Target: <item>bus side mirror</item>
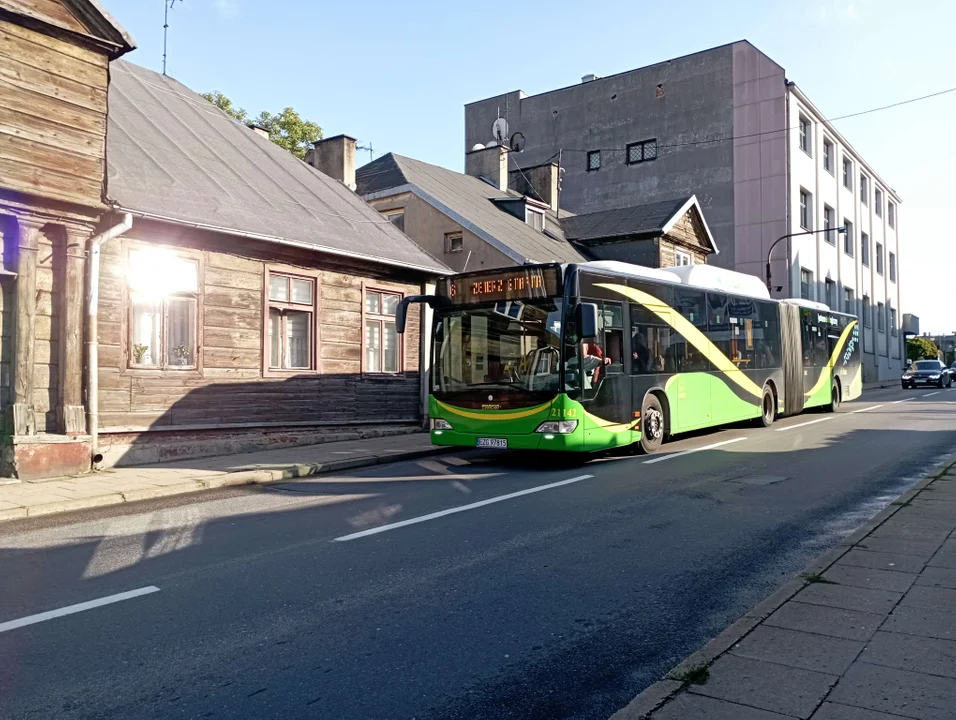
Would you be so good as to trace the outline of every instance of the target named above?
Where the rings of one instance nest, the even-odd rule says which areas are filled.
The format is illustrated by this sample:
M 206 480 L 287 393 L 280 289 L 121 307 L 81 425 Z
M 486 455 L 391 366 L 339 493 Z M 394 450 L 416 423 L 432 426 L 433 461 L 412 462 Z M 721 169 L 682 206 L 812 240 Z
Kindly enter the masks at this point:
M 592 303 L 580 303 L 577 308 L 577 316 L 578 334 L 581 339 L 592 339 L 597 337 L 598 331 L 598 309 L 596 304 Z
M 425 303 L 434 308 L 448 304 L 447 299 L 438 297 L 434 295 L 417 295 L 415 296 L 408 296 L 401 300 L 396 310 L 396 317 L 395 324 L 397 333 L 402 335 L 405 331 L 408 306 L 414 303 Z

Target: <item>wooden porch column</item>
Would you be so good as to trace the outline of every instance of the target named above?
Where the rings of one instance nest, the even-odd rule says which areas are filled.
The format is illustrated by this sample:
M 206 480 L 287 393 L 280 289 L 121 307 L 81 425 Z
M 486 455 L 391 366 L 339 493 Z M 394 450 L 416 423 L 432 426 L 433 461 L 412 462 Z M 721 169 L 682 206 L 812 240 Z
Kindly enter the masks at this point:
M 13 379 L 12 418 L 11 429 L 15 435 L 32 435 L 36 433 L 34 410 L 34 379 L 36 308 L 36 279 L 38 240 L 41 228 L 45 223 L 41 220 L 17 216 L 17 250 L 15 260 L 17 274 L 15 300 L 15 319 Z
M 60 294 L 59 343 L 60 352 L 59 369 L 60 404 L 58 414 L 60 430 L 69 435 L 84 434 L 86 430 L 86 415 L 83 399 L 83 354 L 85 281 L 86 243 L 91 234 L 92 229 L 76 226 L 66 226 L 65 267 L 62 289 Z

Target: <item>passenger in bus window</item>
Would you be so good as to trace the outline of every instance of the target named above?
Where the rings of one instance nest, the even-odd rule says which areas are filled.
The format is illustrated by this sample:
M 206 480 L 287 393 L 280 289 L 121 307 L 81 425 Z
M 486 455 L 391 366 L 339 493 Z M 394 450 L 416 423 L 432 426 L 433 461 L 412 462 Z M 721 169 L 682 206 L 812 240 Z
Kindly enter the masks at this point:
M 640 327 L 634 327 L 632 330 L 632 339 L 631 344 L 633 349 L 632 356 L 634 374 L 643 374 L 647 373 L 650 367 L 650 350 L 644 335 Z

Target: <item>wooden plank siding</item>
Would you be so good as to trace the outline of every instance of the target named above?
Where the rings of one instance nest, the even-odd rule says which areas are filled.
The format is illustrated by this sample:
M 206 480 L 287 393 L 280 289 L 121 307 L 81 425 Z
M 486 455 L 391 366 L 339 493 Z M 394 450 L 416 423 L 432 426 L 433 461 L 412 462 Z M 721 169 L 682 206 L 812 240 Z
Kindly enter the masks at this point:
M 679 249 L 691 255 L 695 264 L 705 264 L 710 253 L 710 249 L 705 244 L 706 233 L 703 225 L 697 217 L 695 211 L 691 209 L 679 220 L 675 224 L 667 234 L 662 237 L 660 245 L 660 267 L 673 267 L 675 263 L 675 250 Z
M 104 160 L 107 104 L 108 62 L 104 55 L 5 21 L 0 21 L 0 178 L 5 189 L 101 209 L 105 171 Z M 60 4 L 49 0 L 47 11 Z M 21 3 L 37 7 L 37 0 Z
M 164 235 L 147 224 L 145 232 L 134 229 L 122 238 L 107 245 L 103 253 L 99 321 L 100 432 L 145 432 L 190 427 L 228 428 L 251 423 L 274 424 L 396 423 L 416 421 L 421 416 L 419 366 L 419 312 L 411 311 L 404 340 L 404 369 L 400 375 L 378 376 L 363 374 L 363 285 L 411 294 L 421 293 L 420 281 L 363 276 L 321 266 L 314 254 L 300 253 L 298 262 L 286 255 L 280 263 L 269 261 L 270 248 L 247 256 L 202 244 L 199 232 L 194 238 L 175 229 Z M 199 328 L 199 367 L 194 370 L 129 369 L 126 264 L 129 250 L 158 237 L 175 239 L 168 251 L 199 253 L 202 271 Z M 267 271 L 295 273 L 297 267 L 303 276 L 316 278 L 317 296 L 314 316 L 317 339 L 316 369 L 305 371 L 268 370 L 265 349 L 267 342 L 265 282 Z M 243 241 L 230 241 L 228 245 L 241 247 Z
M 58 0 L 0 0 L 0 8 L 6 9 L 42 19 L 80 33 L 88 33 L 87 28 Z

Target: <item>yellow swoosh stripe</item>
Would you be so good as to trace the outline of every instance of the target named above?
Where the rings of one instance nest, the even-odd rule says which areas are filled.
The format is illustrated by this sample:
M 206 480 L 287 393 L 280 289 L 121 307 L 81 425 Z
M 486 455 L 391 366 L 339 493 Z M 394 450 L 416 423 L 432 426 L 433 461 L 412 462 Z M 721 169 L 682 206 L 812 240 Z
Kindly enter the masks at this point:
M 614 423 L 594 415 L 590 413 L 586 413 L 587 419 L 597 426 L 612 433 L 621 432 L 627 430 L 632 430 L 640 425 L 640 419 L 627 423 Z
M 450 413 L 472 419 L 501 421 L 518 419 L 531 416 L 549 408 L 551 404 L 550 402 L 528 409 L 508 412 L 490 411 L 474 412 L 451 406 L 436 400 L 437 404 L 443 409 Z
M 850 334 L 857 323 L 855 319 L 845 329 L 836 345 L 827 365 L 821 369 L 819 378 L 811 390 L 806 393 L 807 398 L 813 395 L 817 392 L 829 381 L 834 367 L 841 354 Z
M 720 372 L 724 373 L 730 380 L 747 392 L 758 398 L 763 398 L 763 390 L 751 380 L 704 335 L 701 331 L 677 311 L 651 295 L 639 290 L 618 284 L 606 283 L 598 283 L 597 286 L 615 291 L 641 304 L 678 332 L 700 352 L 706 355 Z

